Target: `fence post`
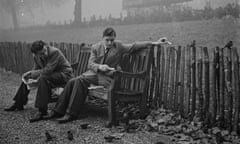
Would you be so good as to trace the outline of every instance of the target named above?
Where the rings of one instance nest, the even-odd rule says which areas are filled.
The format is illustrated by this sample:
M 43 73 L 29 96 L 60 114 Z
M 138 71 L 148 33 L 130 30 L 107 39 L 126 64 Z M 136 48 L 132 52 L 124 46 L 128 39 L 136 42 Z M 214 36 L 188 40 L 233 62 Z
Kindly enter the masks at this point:
M 181 74 L 180 78 L 181 76 L 180 85 L 181 86 L 179 95 L 180 99 L 180 108 L 179 106 L 180 113 L 183 117 L 184 113 L 184 102 L 185 94 L 184 96 L 185 88 L 185 61 L 186 47 L 183 47 L 183 50 L 181 60 Z
M 187 109 L 186 111 L 189 115 L 190 111 L 190 107 L 191 91 L 191 48 L 188 44 L 187 47 L 187 57 L 186 55 L 187 59 L 187 65 L 186 63 L 187 71 L 187 85 L 186 83 L 187 87 L 187 89 L 186 100 L 187 98 L 186 103 L 186 109 Z
M 238 128 L 239 116 L 239 110 L 240 106 L 239 102 L 240 98 L 239 97 L 240 84 L 239 79 L 239 54 L 238 56 L 237 48 L 233 47 L 235 48 L 232 48 L 233 54 L 232 52 L 233 56 L 233 67 L 234 83 L 234 97 L 235 101 L 233 102 L 235 102 L 234 107 L 235 105 L 234 110 L 234 114 L 233 129 L 237 134 L 238 130 L 239 126 Z
M 15 50 L 14 51 L 15 55 L 16 67 L 16 73 L 20 73 L 21 75 L 21 69 L 20 71 L 21 63 L 21 52 L 20 54 L 21 50 L 21 43 L 20 42 L 16 42 Z
M 174 47 L 171 47 L 171 52 L 170 56 L 171 54 L 170 59 L 171 57 L 170 69 L 171 73 L 170 71 L 170 79 L 169 92 L 169 96 L 170 100 L 169 101 L 169 108 L 173 110 L 174 108 L 174 97 L 175 93 L 174 95 L 175 90 L 174 90 L 175 88 L 174 83 L 175 85 L 174 81 L 175 83 L 175 54 L 176 52 Z
M 224 69 L 225 71 L 224 62 L 224 50 L 222 47 L 220 51 L 221 52 L 220 59 L 220 78 L 221 88 L 220 103 L 220 115 L 219 120 L 220 124 L 219 122 L 220 125 L 218 126 L 223 127 L 224 125 L 224 121 L 225 121 L 224 117 L 225 113 L 224 115 L 225 107 L 225 87 L 226 89 L 225 84 L 225 74 Z
M 154 88 L 156 85 L 156 66 L 157 52 L 158 46 L 154 46 L 153 51 L 153 57 L 151 59 L 152 63 L 151 61 L 151 65 L 150 69 L 151 67 L 150 73 L 151 73 L 149 85 L 149 96 L 148 100 L 149 98 L 148 102 L 149 100 L 149 106 L 151 106 L 155 108 L 156 108 L 156 102 L 157 102 L 155 93 L 154 92 Z
M 203 100 L 203 49 L 201 46 L 200 51 L 200 57 L 198 61 L 198 80 L 199 94 L 198 92 L 199 96 L 199 107 L 198 105 L 199 109 L 199 112 L 200 120 L 203 120 L 204 116 L 203 115 L 204 111 L 203 102 L 204 98 Z
M 225 47 L 224 51 L 225 51 L 226 56 L 224 60 L 225 60 L 224 64 L 226 65 L 225 68 L 225 78 L 226 84 L 227 100 L 227 122 L 226 122 L 228 130 L 231 131 L 232 129 L 232 107 L 233 109 L 232 103 L 233 105 L 232 99 L 233 95 L 232 86 L 232 61 L 231 54 L 232 56 L 231 52 L 232 52 L 231 48 Z
M 34 63 L 31 51 L 30 50 L 32 44 L 24 42 L 26 44 L 25 51 L 26 56 L 25 59 L 27 62 L 26 64 L 25 62 L 25 69 L 26 67 L 25 71 L 31 70 L 33 67 Z
M 220 109 L 220 101 L 221 103 L 220 94 L 220 85 L 221 87 L 220 82 L 220 48 L 218 47 L 216 47 L 215 54 L 216 58 L 215 56 L 216 60 L 215 58 L 216 62 L 216 74 L 215 72 L 216 78 L 216 90 L 217 104 L 217 108 L 216 115 L 219 115 Z
M 191 45 L 192 51 L 192 64 L 191 62 L 192 66 L 192 91 L 191 89 L 192 93 L 192 103 L 191 114 L 192 118 L 195 114 L 196 106 L 196 44 L 195 39 Z
M 210 82 L 209 75 L 210 74 L 209 69 L 209 59 L 208 48 L 206 47 L 203 48 L 204 58 L 204 67 L 205 73 L 204 71 L 205 88 L 204 92 L 205 96 L 204 109 L 205 123 L 208 125 L 210 121 L 208 120 L 211 118 L 211 114 L 208 112 L 209 110 L 210 93 L 210 84 L 209 86 Z
M 174 94 L 175 92 L 174 97 L 174 110 L 177 110 L 179 103 L 179 88 L 180 84 L 179 79 L 180 70 L 181 54 L 181 48 L 182 50 L 181 46 L 178 46 L 177 53 L 176 67 L 175 74 L 175 90 Z
M 156 107 L 159 107 L 161 104 L 161 99 L 160 92 L 162 91 L 159 91 L 160 87 L 160 73 L 161 67 L 160 69 L 161 60 L 161 56 L 162 46 L 160 46 L 155 50 L 157 51 L 156 54 L 156 66 L 155 71 L 156 69 L 155 74 L 155 103 Z
M 1 45 L 1 58 L 0 59 L 3 61 L 1 61 L 3 69 L 4 68 L 6 68 L 5 59 L 5 53 L 4 48 L 5 42 L 2 42 Z
M 10 61 L 11 61 L 10 58 L 9 54 L 10 52 L 9 53 L 10 49 L 9 46 L 10 48 L 10 42 L 6 42 L 5 45 L 6 47 L 4 48 L 9 50 L 7 51 L 5 51 L 5 56 L 6 66 L 6 70 L 9 71 L 11 70 Z
M 54 47 L 58 48 L 64 55 L 67 59 L 69 62 L 69 56 L 68 58 L 67 52 L 65 47 L 65 43 L 61 42 L 62 43 L 56 43 L 55 41 L 54 46 Z
M 169 79 L 170 73 L 169 75 L 170 63 L 170 58 L 171 50 L 169 47 L 166 49 L 167 53 L 166 58 L 167 56 L 166 65 L 165 75 L 164 82 L 164 88 L 165 86 L 164 91 L 164 108 L 168 108 L 168 89 Z
M 17 71 L 16 65 L 17 67 L 16 61 L 15 50 L 16 46 L 16 42 L 11 42 L 10 45 L 9 49 L 10 51 L 9 55 L 10 61 L 10 65 L 11 65 L 10 69 L 11 71 L 16 73 Z
M 2 49 L 3 45 L 3 42 L 0 42 L 0 67 L 3 68 L 4 68 L 3 59 L 3 51 L 2 53 L 3 49 L 2 51 L 3 47 Z
M 216 119 L 217 109 L 217 104 L 216 89 L 216 74 L 217 70 L 216 72 L 217 64 L 217 53 L 216 55 L 217 48 L 214 48 L 213 51 L 213 56 L 212 71 L 212 102 L 213 106 L 212 117 L 212 121 L 211 119 L 212 124 L 215 123 Z
M 164 54 L 166 54 L 165 49 L 164 47 L 161 47 L 161 55 L 160 53 L 161 59 L 161 63 L 159 67 L 160 71 L 161 69 L 160 76 L 160 83 L 159 94 L 160 94 L 159 103 L 162 105 L 163 104 L 165 99 L 164 98 L 164 79 L 166 74 L 165 73 L 165 59 L 166 55 Z

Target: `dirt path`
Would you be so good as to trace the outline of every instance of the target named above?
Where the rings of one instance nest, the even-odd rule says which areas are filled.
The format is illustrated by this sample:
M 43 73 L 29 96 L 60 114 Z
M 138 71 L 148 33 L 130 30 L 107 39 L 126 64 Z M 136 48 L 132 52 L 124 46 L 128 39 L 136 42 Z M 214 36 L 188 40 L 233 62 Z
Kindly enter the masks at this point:
M 103 136 L 114 135 L 120 139 L 115 140 L 111 143 L 120 144 L 154 144 L 158 142 L 162 142 L 165 144 L 169 144 L 171 143 L 169 138 L 165 136 L 159 135 L 156 133 L 152 133 L 141 131 L 134 133 L 122 133 L 116 128 L 108 129 L 104 127 L 104 122 L 105 124 L 107 118 L 106 115 L 98 114 L 91 112 L 85 117 L 76 121 L 65 124 L 59 124 L 55 121 L 50 120 L 46 121 L 42 121 L 34 123 L 29 123 L 28 118 L 36 112 L 36 110 L 34 107 L 34 97 L 36 92 L 31 92 L 29 97 L 29 101 L 24 111 L 18 112 L 4 112 L 3 109 L 8 106 L 12 104 L 12 99 L 21 81 L 21 77 L 16 74 L 3 71 L 5 70 L 0 69 L 0 144 L 30 144 L 57 143 L 64 144 L 68 143 L 77 144 L 102 144 L 107 143 Z M 46 138 L 45 133 L 47 130 L 51 135 L 55 137 L 52 141 L 46 142 Z M 67 131 L 72 131 L 74 139 L 72 141 L 68 140 L 67 135 Z M 79 126 L 84 123 L 88 123 L 89 127 L 87 129 L 83 129 Z M 50 104 L 50 109 L 52 106 Z

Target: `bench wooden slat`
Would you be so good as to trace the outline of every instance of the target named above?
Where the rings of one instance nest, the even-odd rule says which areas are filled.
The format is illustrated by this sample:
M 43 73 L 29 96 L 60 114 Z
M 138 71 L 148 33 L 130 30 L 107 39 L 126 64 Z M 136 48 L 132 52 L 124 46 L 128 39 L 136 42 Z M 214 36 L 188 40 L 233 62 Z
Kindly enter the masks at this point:
M 89 94 L 87 95 L 95 97 L 105 100 L 109 99 L 108 98 L 108 94 L 109 90 L 103 87 L 101 87 L 95 88 L 95 86 L 91 86 L 87 89 L 89 89 Z

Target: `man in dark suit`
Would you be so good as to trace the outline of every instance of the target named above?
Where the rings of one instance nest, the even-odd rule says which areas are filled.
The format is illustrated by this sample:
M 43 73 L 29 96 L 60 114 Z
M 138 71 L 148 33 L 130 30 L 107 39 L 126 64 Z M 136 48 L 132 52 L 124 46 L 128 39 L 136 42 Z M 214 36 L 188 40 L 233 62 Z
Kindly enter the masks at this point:
M 72 78 L 73 76 L 71 65 L 60 50 L 54 47 L 48 45 L 44 42 L 40 40 L 41 41 L 36 41 L 32 43 L 31 51 L 33 55 L 34 61 L 34 69 L 23 74 L 23 78 L 30 79 L 37 79 L 37 87 L 38 87 L 35 104 L 35 107 L 39 109 L 38 113 L 32 118 L 31 117 L 30 122 L 34 122 L 43 119 L 43 116 L 47 114 L 48 105 L 50 96 L 51 96 L 51 88 L 60 87 L 64 87 L 68 80 Z M 17 92 L 13 100 L 15 101 L 13 105 L 10 107 L 3 110 L 7 111 L 24 110 L 24 105 L 26 105 L 28 99 L 28 95 L 30 91 L 29 87 L 26 83 L 22 82 L 20 87 Z
M 103 33 L 103 40 L 96 44 L 92 46 L 91 53 L 88 64 L 88 71 L 77 77 L 70 80 L 66 85 L 63 92 L 60 96 L 54 109 L 49 116 L 49 118 L 54 118 L 63 117 L 56 120 L 60 123 L 65 123 L 77 119 L 80 112 L 83 107 L 86 97 L 88 93 L 88 86 L 91 84 L 107 86 L 111 81 L 111 75 L 113 71 L 117 68 L 123 54 L 126 53 L 130 53 L 139 49 L 148 47 L 146 45 L 151 45 L 155 43 L 147 41 L 143 42 L 138 42 L 131 44 L 123 44 L 122 42 L 115 40 L 116 36 L 116 31 L 112 28 L 106 28 Z

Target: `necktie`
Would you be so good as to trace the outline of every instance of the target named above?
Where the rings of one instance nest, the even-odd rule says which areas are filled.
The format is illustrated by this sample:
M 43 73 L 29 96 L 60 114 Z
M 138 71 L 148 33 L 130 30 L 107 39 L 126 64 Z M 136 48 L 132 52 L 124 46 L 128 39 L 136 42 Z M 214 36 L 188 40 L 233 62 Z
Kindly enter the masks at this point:
M 108 55 L 108 53 L 110 49 L 111 48 L 106 48 L 106 52 L 105 52 L 103 60 L 103 64 L 104 64 Z

